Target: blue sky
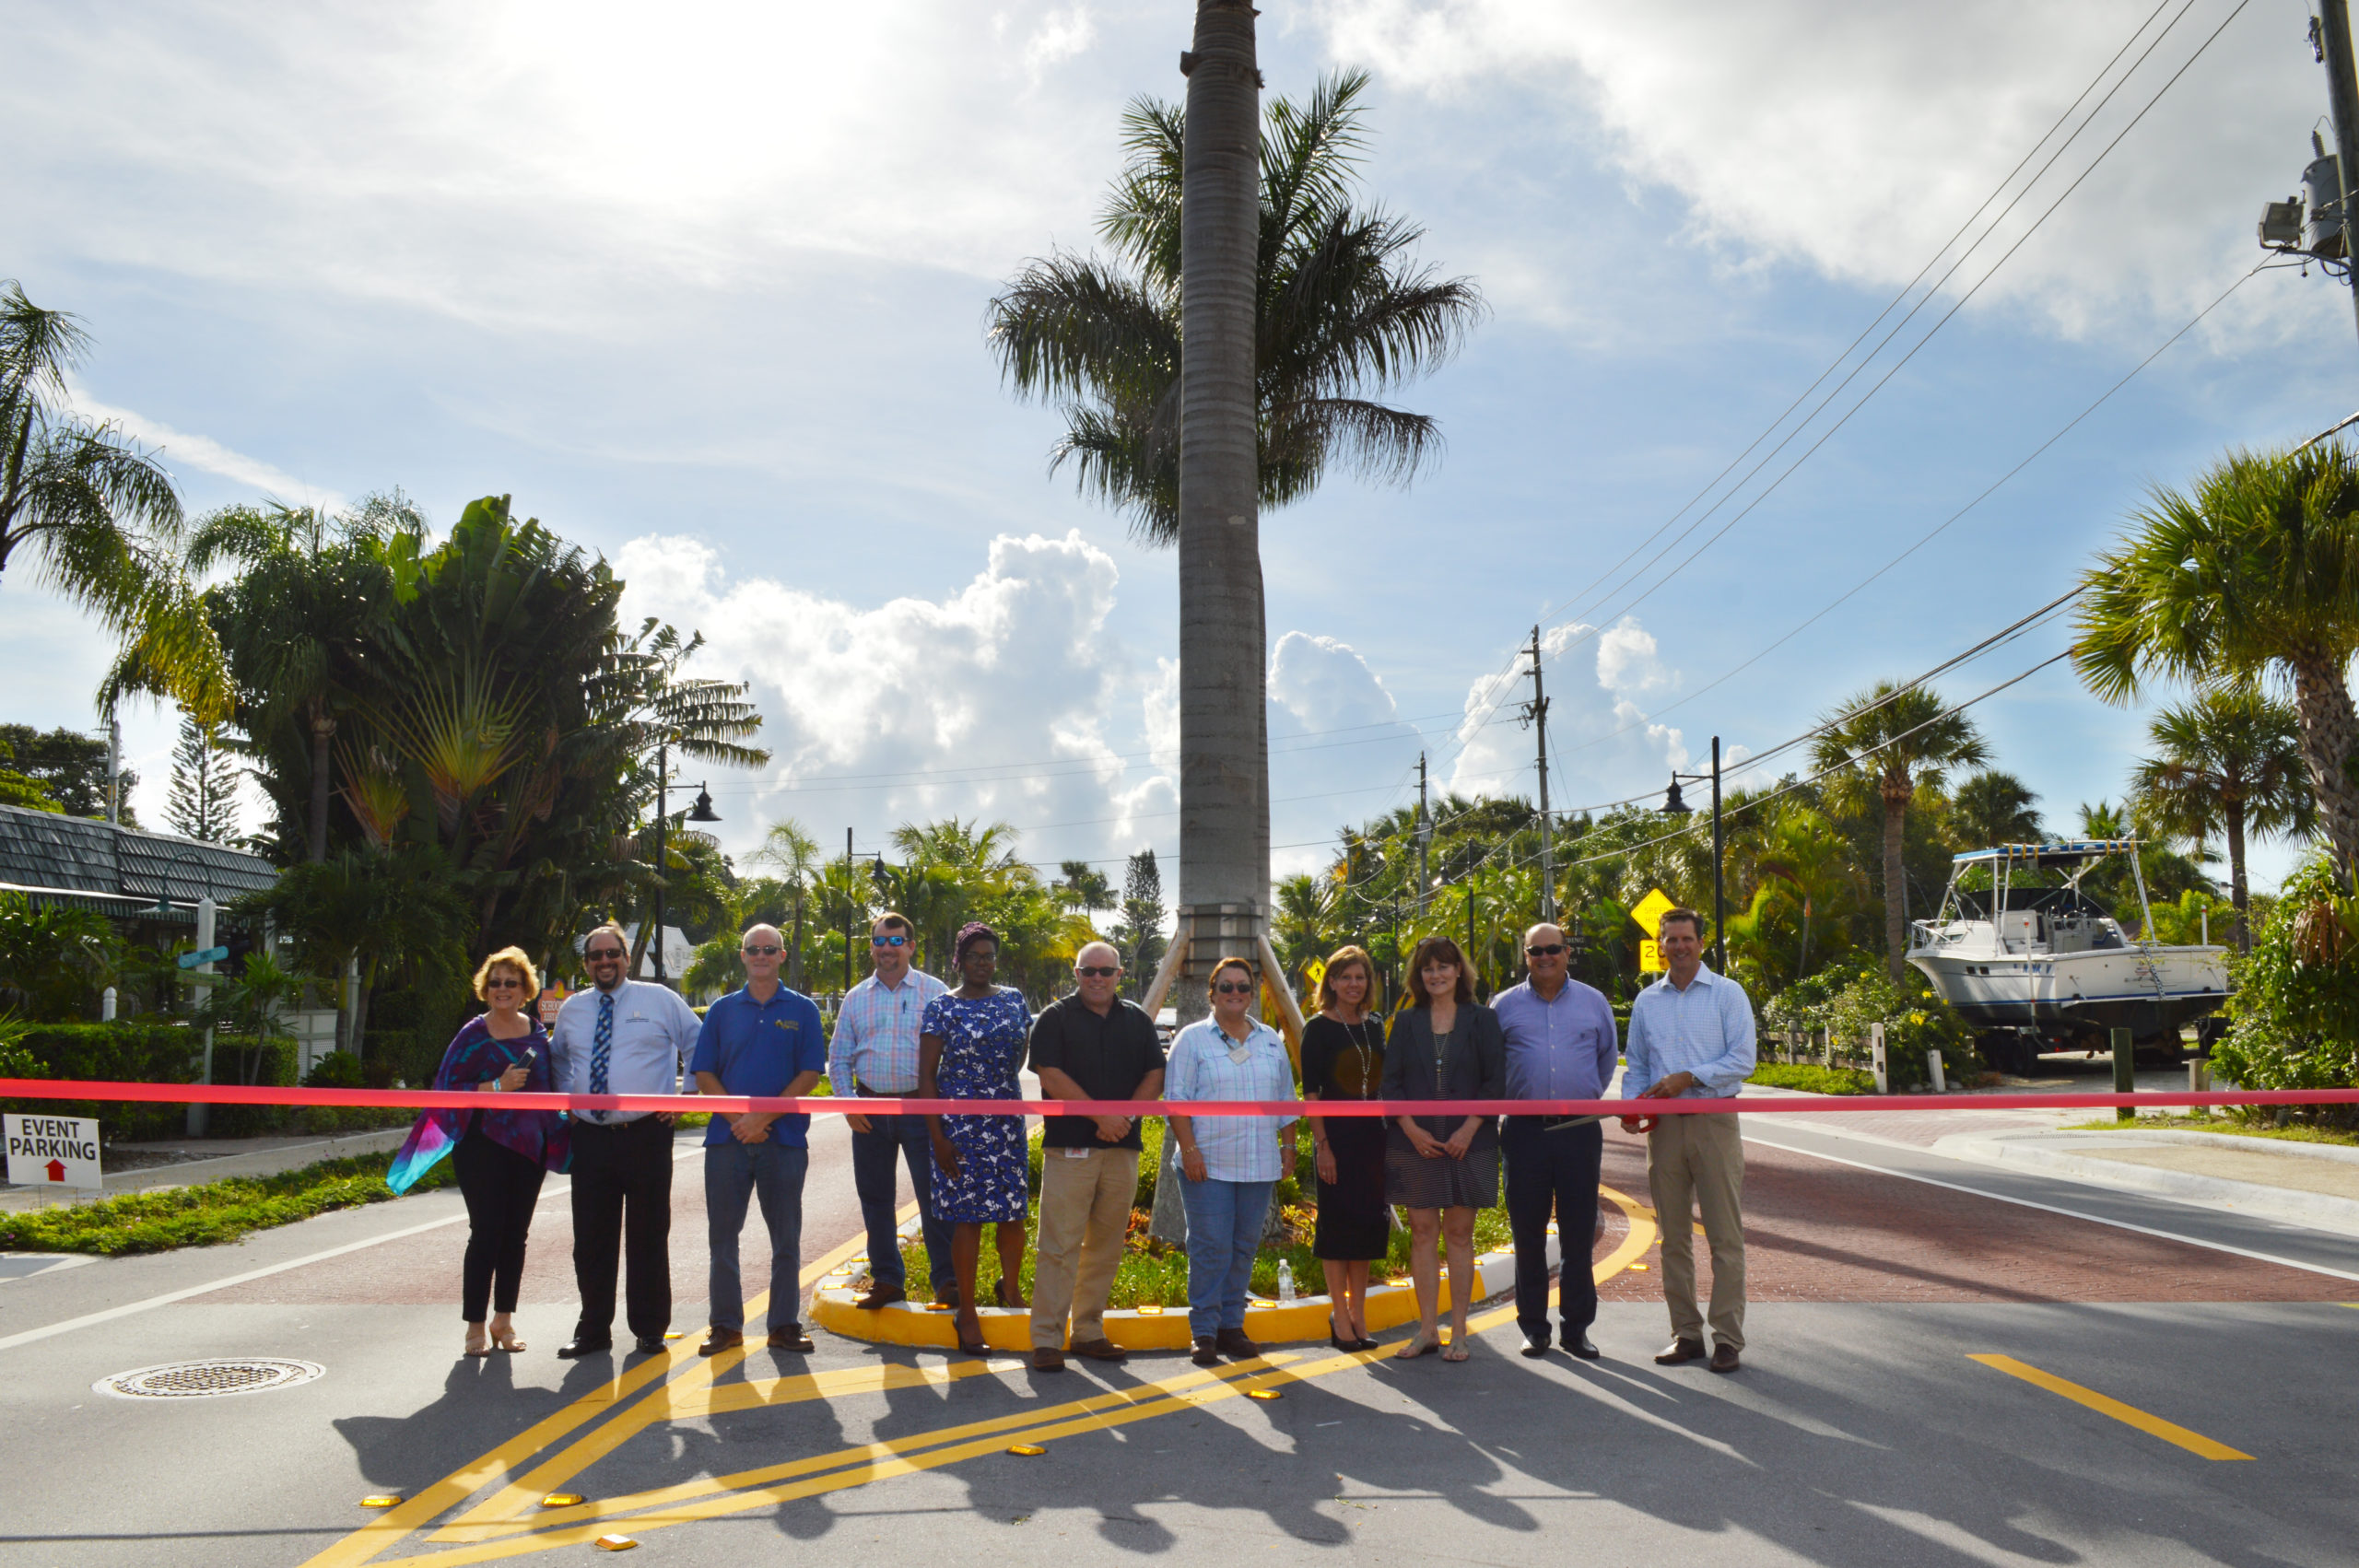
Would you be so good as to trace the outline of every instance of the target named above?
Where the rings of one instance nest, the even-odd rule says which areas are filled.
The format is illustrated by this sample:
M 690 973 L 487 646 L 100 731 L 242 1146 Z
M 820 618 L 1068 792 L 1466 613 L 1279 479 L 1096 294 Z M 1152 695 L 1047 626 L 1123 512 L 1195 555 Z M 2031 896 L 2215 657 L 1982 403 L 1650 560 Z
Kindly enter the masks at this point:
M 1005 395 L 980 339 L 986 300 L 1027 255 L 1089 245 L 1127 98 L 1178 95 L 1191 6 L 931 1 L 639 6 L 479 2 L 397 7 L 80 5 L 12 16 L 0 270 L 94 332 L 77 396 L 161 448 L 194 510 L 260 497 L 334 502 L 398 485 L 446 523 L 471 497 L 497 491 L 627 571 L 631 607 L 707 633 L 709 671 L 753 681 L 778 760 L 766 775 L 711 778 L 733 849 L 790 814 L 830 845 L 945 813 L 1007 820 L 1036 860 L 1174 849 L 1174 564 L 1045 472 L 1055 415 Z M 1367 192 L 1426 225 L 1423 258 L 1484 286 L 1493 313 L 1459 358 L 1398 400 L 1442 420 L 1446 455 L 1405 492 L 1344 480 L 1262 521 L 1272 638 L 1274 828 L 1282 869 L 1314 863 L 1333 829 L 1408 799 L 1421 746 L 1444 784 L 1530 791 L 1530 735 L 1487 718 L 1515 645 L 1549 618 L 1558 804 L 1650 791 L 1709 743 L 1764 750 L 1877 677 L 1916 674 L 2061 591 L 2152 484 L 2181 482 L 2228 444 L 2298 439 L 2359 405 L 2351 300 L 2316 274 L 2261 273 L 2076 430 L 1879 584 L 1747 665 L 2019 462 L 2253 265 L 2259 205 L 2294 190 L 2325 97 L 2297 0 L 1848 6 L 1790 0 L 1642 8 L 1537 0 L 1268 0 L 1260 27 L 1270 92 L 1299 95 L 1338 65 L 1372 71 Z M 1694 561 L 1643 601 L 1600 577 L 1752 441 L 1951 236 L 2132 34 L 2124 67 L 2162 41 L 1895 346 L 1947 310 L 2191 56 L 2195 61 L 1958 313 L 1828 442 L 1709 547 L 1695 550 L 1825 427 L 1818 424 L 1668 559 Z M 1974 710 L 1997 753 L 2058 817 L 2122 789 L 2144 716 L 2095 704 L 2059 666 Z M 0 583 L 0 657 L 22 672 L 6 719 L 85 726 L 107 649 L 20 567 Z M 1940 683 L 1965 697 L 2063 648 L 2060 626 L 2012 644 Z M 125 726 L 158 818 L 173 718 L 141 710 Z

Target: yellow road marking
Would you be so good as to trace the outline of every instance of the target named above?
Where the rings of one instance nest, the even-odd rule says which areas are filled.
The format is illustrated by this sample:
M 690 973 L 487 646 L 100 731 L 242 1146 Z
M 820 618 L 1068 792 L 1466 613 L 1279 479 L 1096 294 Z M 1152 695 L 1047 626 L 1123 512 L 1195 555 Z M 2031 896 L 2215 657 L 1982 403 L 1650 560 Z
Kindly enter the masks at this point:
M 714 1386 L 711 1377 L 745 1353 L 726 1352 L 690 1370 L 428 1539 L 436 1542 L 472 1539 L 472 1543 L 395 1560 L 450 1566 L 592 1541 L 616 1515 L 641 1532 L 872 1483 L 1003 1451 L 1010 1440 L 1039 1443 L 1097 1432 L 1234 1398 L 1253 1389 L 1322 1376 L 1388 1357 L 1390 1348 L 1332 1355 L 1296 1365 L 1285 1352 L 1250 1363 L 1191 1373 L 1042 1410 L 1032 1410 L 734 1474 L 555 1510 L 540 1507 L 539 1498 L 653 1422 L 888 1387 L 943 1383 L 990 1370 L 980 1361 L 926 1369 L 889 1366 Z M 680 1351 L 651 1361 L 596 1395 L 597 1408 L 569 1407 L 312 1560 L 304 1568 L 355 1568 L 574 1429 L 614 1406 L 694 1351 L 684 1343 Z M 1657 1238 L 1650 1211 L 1614 1188 L 1600 1188 L 1630 1221 L 1625 1241 L 1591 1269 L 1601 1284 L 1647 1253 Z M 803 1270 L 802 1283 L 809 1286 L 864 1245 L 855 1239 Z M 1470 1316 L 1470 1335 L 1512 1320 L 1512 1305 Z
M 543 1420 L 315 1555 L 302 1568 L 357 1568 L 555 1443 L 617 1405 L 696 1354 L 693 1342 L 685 1339 L 661 1356 L 651 1356 Z M 864 1247 L 864 1237 L 842 1244 L 801 1270 L 800 1282 L 806 1287 Z M 917 1211 L 911 1203 L 898 1217 L 904 1220 Z
M 2043 1371 L 2013 1358 L 1998 1354 L 1974 1354 L 1968 1358 L 2042 1388 L 2211 1460 L 2250 1460 L 2254 1457 L 2181 1426 Z

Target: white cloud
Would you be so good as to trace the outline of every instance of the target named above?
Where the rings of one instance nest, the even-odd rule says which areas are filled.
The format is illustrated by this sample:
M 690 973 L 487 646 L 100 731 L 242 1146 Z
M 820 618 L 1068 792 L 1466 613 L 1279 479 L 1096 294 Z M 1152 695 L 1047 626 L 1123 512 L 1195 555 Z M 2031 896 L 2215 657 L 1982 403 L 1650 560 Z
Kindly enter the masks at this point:
M 182 431 L 133 411 L 96 401 L 77 385 L 69 386 L 69 402 L 74 411 L 88 420 L 114 425 L 134 439 L 154 449 L 169 467 L 184 465 L 232 480 L 291 505 L 316 505 L 334 511 L 346 505 L 342 496 L 293 476 L 267 462 L 233 451 L 208 437 Z
M 1548 686 L 1552 808 L 1571 811 L 1658 788 L 1670 771 L 1688 766 L 1689 753 L 1683 731 L 1674 725 L 1650 720 L 1639 698 L 1675 692 L 1684 677 L 1659 659 L 1654 639 L 1633 615 L 1604 630 L 1576 623 L 1556 626 L 1543 636 L 1543 650 Z M 1535 746 L 1529 731 L 1498 720 L 1528 695 L 1529 670 L 1520 667 L 1512 674 L 1487 676 L 1470 686 L 1458 737 L 1462 743 L 1452 768 L 1451 788 L 1468 793 L 1535 795 Z
M 1304 729 L 1333 730 L 1381 723 L 1395 718 L 1398 705 L 1365 661 L 1351 646 L 1327 637 L 1289 630 L 1279 638 L 1273 652 L 1268 678 L 1270 698 L 1288 710 Z
M 1118 578 L 1113 560 L 1074 532 L 1059 539 L 1003 535 L 992 541 L 983 571 L 941 601 L 903 598 L 864 607 L 726 568 L 717 551 L 690 537 L 641 536 L 619 550 L 616 567 L 627 582 L 626 618 L 652 614 L 707 634 L 702 670 L 747 681 L 767 722 L 757 740 L 774 755 L 768 778 L 752 789 L 753 811 L 730 813 L 726 800 L 745 787 L 721 789 L 729 843 L 749 841 L 766 823 L 793 815 L 824 839 L 851 820 L 869 843 L 898 824 L 948 816 L 1005 820 L 1024 830 L 1027 856 L 1050 860 L 1086 850 L 1121 853 L 1170 833 L 1177 788 L 1165 770 L 1121 751 L 1107 737 L 1118 712 L 1137 697 L 1129 651 L 1109 635 Z
M 1325 0 L 1318 23 L 1334 56 L 1371 64 L 1390 83 L 1466 106 L 1513 84 L 1559 106 L 1567 122 L 1602 135 L 1603 154 L 1637 185 L 1670 188 L 1685 199 L 1684 232 L 1662 234 L 1664 244 L 1714 244 L 1732 263 L 1797 259 L 1835 278 L 1891 289 L 1908 278 L 2047 131 L 2151 10 L 2145 0 L 2097 0 L 2064 6 L 2010 0 L 1869 7 L 1829 0 L 1713 0 L 1678 8 L 1577 0 Z M 2012 300 L 2073 333 L 2123 312 L 2181 317 L 2259 258 L 2251 228 L 2260 203 L 2290 190 L 2308 155 L 2306 130 L 2325 107 L 2323 76 L 2283 9 L 2255 7 L 2230 26 L 1989 286 L 1985 301 Z M 1970 283 L 2071 181 L 2229 14 L 2231 0 L 2196 4 L 1959 278 Z

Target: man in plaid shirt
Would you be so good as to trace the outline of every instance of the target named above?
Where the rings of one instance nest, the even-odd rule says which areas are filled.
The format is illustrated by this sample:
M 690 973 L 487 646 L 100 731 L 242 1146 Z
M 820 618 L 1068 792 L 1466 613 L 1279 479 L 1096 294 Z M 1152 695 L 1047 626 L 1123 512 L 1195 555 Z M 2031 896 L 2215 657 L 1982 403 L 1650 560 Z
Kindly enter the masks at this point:
M 902 1097 L 918 1089 L 921 1024 L 927 1003 L 948 989 L 942 980 L 910 967 L 914 930 L 905 917 L 887 911 L 872 926 L 872 976 L 851 989 L 840 1006 L 829 1049 L 829 1084 L 837 1096 Z M 906 1299 L 906 1276 L 896 1227 L 897 1159 L 906 1163 L 919 1209 L 935 1300 L 957 1306 L 957 1291 L 951 1254 L 953 1226 L 935 1218 L 931 1195 L 933 1159 L 930 1129 L 924 1117 L 850 1114 L 854 1181 L 867 1235 L 870 1287 L 855 1305 L 872 1310 Z

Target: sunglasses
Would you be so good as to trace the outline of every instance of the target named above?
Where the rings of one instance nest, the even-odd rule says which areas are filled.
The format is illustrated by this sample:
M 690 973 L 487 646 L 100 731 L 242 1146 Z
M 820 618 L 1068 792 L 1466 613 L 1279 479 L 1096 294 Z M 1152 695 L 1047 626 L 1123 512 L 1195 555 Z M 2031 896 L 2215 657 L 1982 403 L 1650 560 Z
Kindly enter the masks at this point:
M 589 962 L 619 961 L 627 957 L 624 950 L 616 948 L 590 950 L 585 951 L 585 957 Z
M 514 977 L 493 977 L 485 982 L 487 989 L 513 988 L 522 989 L 524 982 Z
M 1538 956 L 1554 956 L 1563 954 L 1567 950 L 1566 944 L 1555 943 L 1528 946 L 1525 950 L 1528 955 Z
M 1238 983 L 1224 982 L 1217 985 L 1215 989 L 1218 993 L 1227 995 L 1240 995 L 1250 994 L 1256 988 L 1253 983 Z
M 779 954 L 783 951 L 781 947 L 772 944 L 745 946 L 740 951 L 745 954 L 750 956 L 769 956 Z
M 872 935 L 872 945 L 898 948 L 906 944 L 910 939 L 902 934 Z
M 1079 977 L 1098 978 L 1120 976 L 1121 972 L 1120 965 L 1102 966 L 1078 966 L 1074 972 Z

